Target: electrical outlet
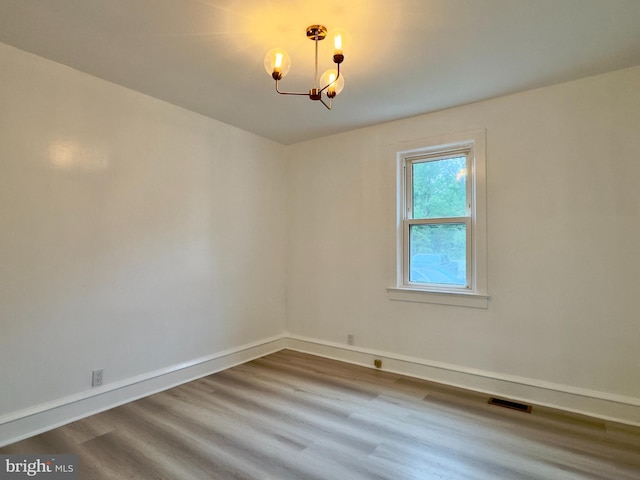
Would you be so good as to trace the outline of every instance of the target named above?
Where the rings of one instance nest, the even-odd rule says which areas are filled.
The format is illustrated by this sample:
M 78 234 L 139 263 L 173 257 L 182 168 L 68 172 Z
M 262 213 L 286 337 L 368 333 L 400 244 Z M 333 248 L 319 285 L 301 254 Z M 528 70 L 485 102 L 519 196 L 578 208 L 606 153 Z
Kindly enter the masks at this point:
M 350 345 L 354 345 L 354 335 L 352 334 L 348 334 L 347 337 L 347 344 Z
M 92 385 L 93 387 L 102 385 L 103 383 L 103 369 L 98 369 L 100 370 L 93 370 L 92 375 Z

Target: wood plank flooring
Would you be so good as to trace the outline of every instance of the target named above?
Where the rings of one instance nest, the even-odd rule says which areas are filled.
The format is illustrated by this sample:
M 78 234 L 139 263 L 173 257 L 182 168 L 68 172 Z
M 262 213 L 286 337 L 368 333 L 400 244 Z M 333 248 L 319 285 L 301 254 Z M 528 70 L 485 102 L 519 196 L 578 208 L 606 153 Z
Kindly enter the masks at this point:
M 74 453 L 79 455 L 80 480 L 132 479 L 198 479 L 323 480 L 484 479 L 525 480 L 640 479 L 640 429 L 538 407 L 530 414 L 489 405 L 484 395 L 291 351 L 285 350 L 82 420 L 0 449 L 0 453 Z

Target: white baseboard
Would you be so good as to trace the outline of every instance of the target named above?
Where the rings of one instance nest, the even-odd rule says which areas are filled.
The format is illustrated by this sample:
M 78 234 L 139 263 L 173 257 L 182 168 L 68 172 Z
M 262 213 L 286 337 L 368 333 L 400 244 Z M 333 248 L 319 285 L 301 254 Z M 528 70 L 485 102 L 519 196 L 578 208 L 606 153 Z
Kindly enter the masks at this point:
M 559 409 L 570 412 L 640 427 L 640 399 L 530 379 L 424 360 L 392 353 L 362 348 L 288 334 L 286 338 L 286 348 L 372 368 L 374 359 L 381 359 L 383 363 L 383 370 L 488 394 L 526 403 Z
M 124 380 L 107 384 L 90 390 L 5 415 L 0 418 L 0 447 L 32 436 L 129 402 L 220 371 L 286 348 L 285 336 L 280 335 L 216 353 L 211 355 Z
M 0 447 L 152 394 L 232 367 L 286 348 L 372 368 L 374 359 L 382 359 L 383 370 L 532 404 L 554 408 L 598 418 L 640 427 L 640 399 L 500 374 L 424 360 L 392 353 L 356 347 L 299 336 L 284 334 L 216 353 L 211 355 L 125 380 L 116 382 L 0 417 Z

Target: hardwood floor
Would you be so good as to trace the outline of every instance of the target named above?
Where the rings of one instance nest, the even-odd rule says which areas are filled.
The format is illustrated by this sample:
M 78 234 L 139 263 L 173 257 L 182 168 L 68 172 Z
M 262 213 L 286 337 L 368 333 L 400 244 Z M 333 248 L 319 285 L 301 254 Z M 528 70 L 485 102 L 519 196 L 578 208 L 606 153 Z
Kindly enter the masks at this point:
M 260 479 L 264 480 L 487 479 L 577 480 L 582 479 L 640 479 L 640 429 L 534 406 L 531 414 L 489 405 L 484 395 L 286 350 L 128 404 L 0 449 L 0 453 L 74 453 L 79 455 L 79 479 Z

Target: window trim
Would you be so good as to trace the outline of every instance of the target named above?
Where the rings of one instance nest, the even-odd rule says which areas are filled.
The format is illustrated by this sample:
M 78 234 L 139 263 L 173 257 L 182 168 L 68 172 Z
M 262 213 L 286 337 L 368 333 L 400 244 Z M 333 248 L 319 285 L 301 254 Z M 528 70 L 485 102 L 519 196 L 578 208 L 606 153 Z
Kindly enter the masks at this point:
M 486 133 L 484 128 L 470 131 L 402 142 L 390 145 L 390 149 L 395 158 L 396 189 L 394 193 L 395 225 L 393 238 L 390 271 L 390 285 L 387 289 L 389 298 L 393 300 L 433 303 L 483 308 L 488 308 L 487 273 L 486 209 Z M 472 257 L 467 260 L 467 286 L 459 286 L 414 284 L 408 281 L 408 250 L 409 246 L 408 229 L 410 224 L 417 224 L 421 221 L 405 218 L 409 204 L 405 165 L 407 161 L 431 158 L 435 159 L 466 151 L 470 152 L 467 159 L 469 169 L 467 187 L 472 192 L 467 205 L 471 217 L 461 217 L 457 220 L 468 221 L 467 232 L 470 247 L 466 253 Z M 452 219 L 448 218 L 445 222 L 450 223 Z M 428 223 L 437 223 L 431 219 Z

